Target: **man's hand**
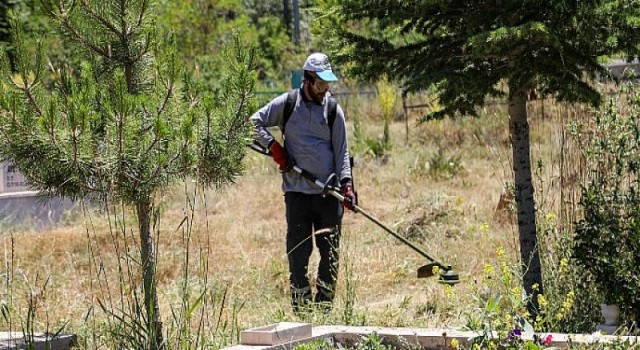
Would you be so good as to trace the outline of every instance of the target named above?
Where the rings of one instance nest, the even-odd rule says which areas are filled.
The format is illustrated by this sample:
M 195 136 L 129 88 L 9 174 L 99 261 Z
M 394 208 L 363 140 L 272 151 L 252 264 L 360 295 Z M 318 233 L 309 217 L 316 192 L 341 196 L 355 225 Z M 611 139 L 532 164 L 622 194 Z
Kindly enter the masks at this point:
M 274 141 L 271 146 L 269 150 L 274 160 L 278 164 L 280 172 L 285 172 L 289 166 L 288 163 L 288 159 L 287 154 L 284 148 L 276 141 Z
M 341 187 L 341 194 L 344 198 L 343 202 L 342 203 L 344 207 L 352 211 L 356 212 L 357 199 L 355 194 L 353 190 L 353 186 L 352 182 L 345 182 Z

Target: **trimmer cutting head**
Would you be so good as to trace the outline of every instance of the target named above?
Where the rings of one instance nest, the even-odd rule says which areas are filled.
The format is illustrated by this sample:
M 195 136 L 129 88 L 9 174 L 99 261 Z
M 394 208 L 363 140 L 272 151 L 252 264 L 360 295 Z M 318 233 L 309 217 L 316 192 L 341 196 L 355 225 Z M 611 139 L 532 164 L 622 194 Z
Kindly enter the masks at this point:
M 449 270 L 445 272 L 440 274 L 438 281 L 439 283 L 446 284 L 452 286 L 461 282 L 460 279 L 459 275 L 452 270 Z
M 434 276 L 437 274 L 439 277 L 438 282 L 449 285 L 454 285 L 460 282 L 459 275 L 453 271 L 451 265 L 445 265 L 435 262 L 420 267 L 417 274 L 419 278 L 426 278 Z

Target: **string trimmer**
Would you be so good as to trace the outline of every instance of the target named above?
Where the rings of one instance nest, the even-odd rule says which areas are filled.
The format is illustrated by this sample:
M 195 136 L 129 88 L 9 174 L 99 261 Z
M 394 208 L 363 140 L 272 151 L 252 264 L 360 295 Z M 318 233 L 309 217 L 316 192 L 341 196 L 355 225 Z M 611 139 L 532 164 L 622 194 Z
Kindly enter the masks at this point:
M 413 243 L 387 226 L 357 205 L 354 206 L 355 211 L 363 215 L 368 219 L 412 249 L 430 261 L 431 262 L 418 268 L 417 273 L 417 278 L 426 278 L 434 276 L 437 271 L 439 276 L 439 282 L 448 285 L 454 285 L 460 282 L 459 275 L 454 272 L 451 265 L 439 262 Z M 322 195 L 330 195 L 342 202 L 345 198 L 341 194 L 338 188 L 333 185 L 336 179 L 336 174 L 331 174 L 324 182 L 318 179 L 312 174 L 296 165 L 292 165 L 290 169 L 322 189 Z M 269 156 L 269 152 L 258 144 L 255 143 L 250 146 L 253 150 Z

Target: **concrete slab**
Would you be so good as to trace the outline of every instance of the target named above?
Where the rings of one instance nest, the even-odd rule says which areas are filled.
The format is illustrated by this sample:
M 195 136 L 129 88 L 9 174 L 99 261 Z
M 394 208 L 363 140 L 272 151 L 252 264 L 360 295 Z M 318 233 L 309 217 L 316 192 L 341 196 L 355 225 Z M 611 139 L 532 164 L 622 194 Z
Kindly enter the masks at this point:
M 282 343 L 277 345 L 261 345 L 241 344 L 226 348 L 223 350 L 280 350 L 291 349 L 299 344 L 321 339 L 325 340 L 331 344 L 340 344 L 345 347 L 352 347 L 364 337 L 376 333 L 384 342 L 400 349 L 405 348 L 414 348 L 419 347 L 426 350 L 434 349 L 449 349 L 456 342 L 463 346 L 469 346 L 471 340 L 479 335 L 475 332 L 459 331 L 452 329 L 397 328 L 383 327 L 321 326 L 314 326 L 310 337 Z M 551 334 L 551 342 L 550 346 L 564 348 L 581 344 L 600 343 L 608 343 L 618 340 L 627 341 L 631 344 L 639 344 L 640 338 L 635 336 L 620 337 L 608 335 L 603 335 L 599 333 L 585 334 L 540 333 L 536 335 L 546 337 Z M 526 340 L 532 340 L 536 334 L 523 332 L 521 339 Z M 497 338 L 497 334 L 492 335 Z
M 278 323 L 256 328 L 249 329 L 241 332 L 241 343 L 247 345 L 278 345 L 284 343 L 289 343 L 298 340 L 308 338 L 312 336 L 312 325 L 308 323 L 281 322 Z
M 67 334 L 59 335 L 55 337 L 53 335 L 44 333 L 35 333 L 31 339 L 27 340 L 22 332 L 0 332 L 0 350 L 16 350 L 23 349 L 46 350 L 69 350 L 76 343 L 77 339 L 76 335 Z M 30 345 L 34 345 L 31 348 Z

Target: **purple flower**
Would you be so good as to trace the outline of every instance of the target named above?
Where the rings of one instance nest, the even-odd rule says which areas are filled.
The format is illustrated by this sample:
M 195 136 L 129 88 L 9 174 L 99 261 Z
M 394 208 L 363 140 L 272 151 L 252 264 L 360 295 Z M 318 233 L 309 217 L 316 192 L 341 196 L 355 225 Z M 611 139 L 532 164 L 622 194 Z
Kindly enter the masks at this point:
M 520 339 L 520 338 L 522 334 L 521 330 L 518 328 L 516 328 L 508 332 L 507 339 L 508 340 Z

